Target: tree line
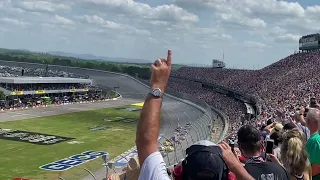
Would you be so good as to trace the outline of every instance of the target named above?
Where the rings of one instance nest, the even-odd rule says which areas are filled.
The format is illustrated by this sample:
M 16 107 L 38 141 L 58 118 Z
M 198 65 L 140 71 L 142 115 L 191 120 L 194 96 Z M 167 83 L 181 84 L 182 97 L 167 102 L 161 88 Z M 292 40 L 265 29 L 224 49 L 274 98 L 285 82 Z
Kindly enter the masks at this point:
M 143 79 L 150 79 L 151 75 L 151 72 L 149 67 L 145 67 L 132 65 L 128 65 L 115 63 L 106 62 L 93 60 L 84 60 L 80 59 L 63 57 L 59 58 L 58 57 L 42 56 L 37 56 L 37 54 L 33 55 L 34 54 L 24 55 L 14 55 L 0 54 L 0 60 L 13 61 L 33 63 L 39 63 L 43 64 L 56 65 L 76 67 L 93 69 L 109 71 L 114 72 L 124 73 L 129 75 Z

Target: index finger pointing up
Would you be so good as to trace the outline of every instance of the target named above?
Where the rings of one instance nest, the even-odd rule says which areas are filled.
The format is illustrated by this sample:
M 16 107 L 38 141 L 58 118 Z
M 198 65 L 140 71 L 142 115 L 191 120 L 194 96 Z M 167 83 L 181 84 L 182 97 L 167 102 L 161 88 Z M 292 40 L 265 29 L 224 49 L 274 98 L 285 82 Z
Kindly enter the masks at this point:
M 172 51 L 170 50 L 168 50 L 167 63 L 168 66 L 171 66 L 172 62 Z

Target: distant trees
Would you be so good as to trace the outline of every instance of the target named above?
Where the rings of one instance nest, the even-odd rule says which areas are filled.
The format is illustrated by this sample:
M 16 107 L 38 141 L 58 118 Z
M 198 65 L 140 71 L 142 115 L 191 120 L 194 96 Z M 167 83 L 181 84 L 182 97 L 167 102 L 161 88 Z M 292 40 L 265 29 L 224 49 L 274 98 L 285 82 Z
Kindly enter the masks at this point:
M 0 91 L 0 100 L 2 100 L 6 98 L 6 97 L 3 91 Z
M 115 72 L 124 73 L 133 76 L 138 76 L 139 78 L 146 79 L 150 79 L 151 73 L 150 69 L 149 67 L 133 65 L 128 65 L 117 63 L 106 62 L 91 60 L 84 60 L 76 58 L 61 57 L 61 58 L 51 56 L 51 55 L 35 53 L 33 54 L 24 54 L 22 55 L 18 53 L 13 53 L 9 54 L 0 54 L 0 60 L 13 61 L 25 62 L 34 63 L 48 64 L 55 65 L 68 66 L 84 68 L 93 69 L 103 70 Z

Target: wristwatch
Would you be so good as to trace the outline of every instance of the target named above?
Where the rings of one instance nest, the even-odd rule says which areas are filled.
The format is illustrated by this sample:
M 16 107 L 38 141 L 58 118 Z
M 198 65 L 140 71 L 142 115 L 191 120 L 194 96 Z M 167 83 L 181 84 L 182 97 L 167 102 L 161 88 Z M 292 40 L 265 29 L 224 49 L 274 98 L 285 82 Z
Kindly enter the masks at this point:
M 151 92 L 149 94 L 153 96 L 153 97 L 162 98 L 163 94 L 163 93 L 160 88 L 154 88 L 156 89 L 151 89 Z

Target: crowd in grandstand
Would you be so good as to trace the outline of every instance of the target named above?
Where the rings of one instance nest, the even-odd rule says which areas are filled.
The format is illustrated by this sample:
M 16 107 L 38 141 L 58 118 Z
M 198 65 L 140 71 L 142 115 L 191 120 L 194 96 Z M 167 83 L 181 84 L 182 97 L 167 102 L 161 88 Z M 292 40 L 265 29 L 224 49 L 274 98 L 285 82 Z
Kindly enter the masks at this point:
M 260 70 L 245 70 L 227 69 L 205 68 L 183 67 L 173 74 L 174 76 L 198 81 L 211 83 L 223 86 L 254 97 L 263 104 L 263 118 L 276 118 L 279 116 L 283 116 L 284 120 L 287 121 L 291 119 L 295 109 L 303 105 L 306 106 L 309 102 L 309 100 L 312 96 L 319 100 L 320 94 L 320 77 L 320 53 L 310 52 L 308 53 L 301 53 L 293 54 L 275 63 Z
M 58 94 L 52 94 L 13 96 L 8 97 L 4 100 L 0 100 L 0 110 L 15 109 L 25 108 L 30 107 L 35 107 L 54 104 L 55 105 L 70 103 L 84 102 L 93 101 L 98 101 L 103 100 L 110 97 L 101 96 L 100 90 L 102 90 L 96 86 L 93 86 L 88 84 L 72 83 L 52 83 L 30 84 L 12 84 L 0 83 L 0 87 L 10 91 L 16 92 L 31 91 L 51 90 L 90 89 L 94 89 L 93 91 L 89 91 L 85 93 L 75 94 L 70 93 Z M 37 68 L 29 68 L 14 66 L 0 66 L 0 77 L 17 77 L 22 75 L 32 77 L 40 76 L 57 77 L 82 78 L 88 78 L 88 76 L 62 71 L 57 71 L 49 69 Z
M 182 93 L 189 94 L 193 96 L 203 100 L 209 104 L 209 105 L 226 113 L 229 117 L 231 126 L 230 127 L 230 132 L 235 132 L 241 124 L 245 117 L 244 118 L 245 110 L 245 105 L 241 102 L 235 101 L 234 99 L 216 92 L 203 88 L 202 87 L 192 83 L 188 83 L 188 82 L 175 79 L 171 79 L 168 83 L 168 89 L 176 91 Z
M 162 159 L 152 147 L 152 140 L 146 136 L 144 138 L 140 128 L 152 129 L 158 125 L 150 123 L 148 128 L 148 118 L 160 111 L 159 110 L 146 107 L 142 112 L 140 121 L 146 125 L 138 126 L 137 137 L 137 143 L 140 164 L 135 172 L 135 179 L 145 179 L 239 179 L 252 179 L 271 180 L 284 179 L 299 180 L 320 179 L 320 106 L 318 102 L 319 98 L 320 68 L 320 53 L 309 52 L 294 54 L 280 61 L 260 70 L 240 70 L 186 67 L 180 69 L 174 76 L 186 79 L 218 84 L 256 98 L 258 102 L 264 104 L 260 115 L 252 120 L 244 119 L 245 106 L 231 98 L 201 87 L 194 83 L 182 80 L 172 79 L 167 84 L 167 88 L 181 93 L 185 93 L 206 101 L 210 105 L 223 111 L 229 115 L 232 134 L 229 138 L 229 144 L 223 142 L 218 145 L 207 141 L 201 141 L 189 147 L 186 151 L 186 159 L 171 167 L 164 168 Z M 159 68 L 151 68 L 155 76 L 167 76 L 166 69 L 168 62 L 162 60 L 162 64 L 156 61 L 155 65 Z M 153 77 L 151 81 L 152 85 L 157 78 Z M 144 103 L 151 103 L 150 97 Z M 152 104 L 158 104 L 155 100 Z M 146 153 L 146 149 L 151 150 Z
M 32 108 L 41 106 L 52 105 L 58 105 L 74 103 L 90 102 L 95 101 L 101 101 L 109 98 L 111 97 L 105 97 L 100 94 L 102 93 L 96 92 L 90 92 L 86 93 L 78 94 L 71 95 L 71 93 L 65 94 L 66 95 L 58 94 L 50 94 L 50 96 L 44 95 L 28 95 L 13 97 L 8 98 L 5 100 L 0 100 L 0 110 L 16 109 L 27 108 Z
M 12 77 L 21 76 L 23 70 L 23 75 L 26 76 L 40 76 L 57 77 L 61 77 L 80 78 L 88 78 L 88 76 L 84 75 L 77 74 L 64 71 L 59 71 L 51 70 L 50 67 L 48 69 L 46 73 L 46 69 L 42 68 L 27 68 L 16 66 L 0 66 L 0 77 Z
M 36 84 L 10 84 L 0 83 L 0 87 L 2 87 L 7 90 L 12 91 L 25 91 L 44 90 L 54 90 L 73 89 L 81 89 L 88 88 L 91 86 L 87 84 L 71 83 L 54 83 Z

